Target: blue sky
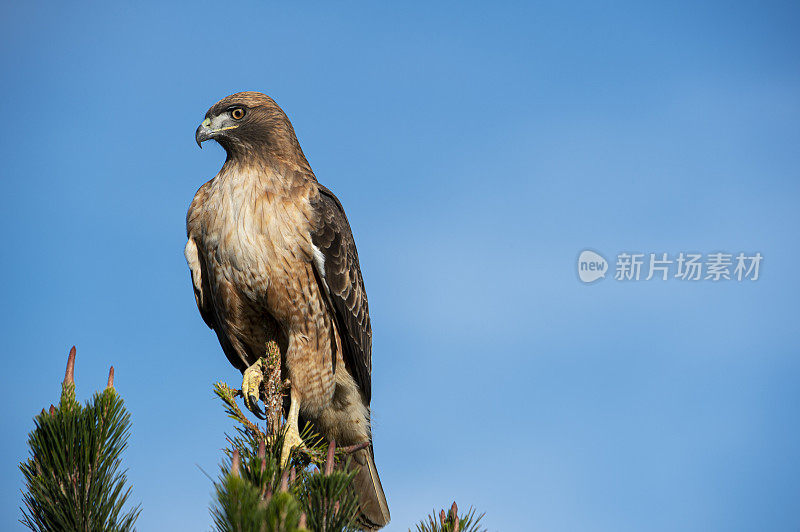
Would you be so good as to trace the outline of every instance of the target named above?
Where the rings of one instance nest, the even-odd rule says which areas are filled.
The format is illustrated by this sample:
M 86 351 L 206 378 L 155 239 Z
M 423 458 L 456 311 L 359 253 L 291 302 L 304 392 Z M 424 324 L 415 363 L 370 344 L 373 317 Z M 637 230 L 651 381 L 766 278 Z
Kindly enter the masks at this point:
M 134 501 L 143 503 L 140 530 L 208 530 L 212 485 L 200 469 L 215 474 L 230 423 L 211 394 L 213 381 L 241 382 L 197 312 L 183 255 L 185 211 L 196 189 L 215 174 L 225 157 L 218 145 L 198 151 L 193 133 L 210 105 L 233 91 L 260 90 L 274 97 L 290 117 L 317 177 L 343 200 L 358 244 L 374 327 L 373 398 L 376 459 L 394 518 L 388 530 L 406 530 L 433 508 L 457 503 L 479 507 L 490 530 L 797 530 L 800 483 L 800 337 L 797 326 L 800 135 L 800 12 L 794 3 L 436 3 L 158 3 L 69 5 L 5 2 L 0 9 L 2 210 L 4 296 L 0 314 L 5 350 L 0 477 L 0 529 L 19 530 L 20 472 L 33 414 L 57 399 L 68 347 L 78 345 L 77 392 L 84 399 L 104 385 L 108 364 L 117 367 L 117 386 L 133 415 L 133 432 L 126 458 Z M 764 258 L 758 282 L 602 281 L 584 286 L 576 276 L 576 257 L 589 247 L 613 262 L 618 252 L 760 252 Z

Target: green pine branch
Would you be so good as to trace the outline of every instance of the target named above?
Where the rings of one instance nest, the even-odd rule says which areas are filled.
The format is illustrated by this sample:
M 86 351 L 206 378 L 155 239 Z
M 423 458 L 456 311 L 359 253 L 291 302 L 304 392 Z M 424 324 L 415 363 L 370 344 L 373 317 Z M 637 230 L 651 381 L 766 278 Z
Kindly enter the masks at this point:
M 471 507 L 466 513 L 459 515 L 457 504 L 453 502 L 451 508 L 447 513 L 442 509 L 437 516 L 435 511 L 427 517 L 427 520 L 420 521 L 416 526 L 416 532 L 485 532 L 486 529 L 480 526 L 480 522 L 484 515 L 475 516 L 476 511 Z
M 322 441 L 315 445 L 313 435 L 306 433 L 310 454 L 295 453 L 286 468 L 281 468 L 280 461 L 283 433 L 271 438 L 261 438 L 246 426 L 237 427 L 240 431 L 239 436 L 227 438 L 231 446 L 227 451 L 219 481 L 215 483 L 216 498 L 212 504 L 211 511 L 215 529 L 221 532 L 290 532 L 307 529 L 333 532 L 354 530 L 358 504 L 357 498 L 351 487 L 353 474 L 334 469 L 336 463 L 335 444 L 330 446 L 327 453 L 321 453 Z M 325 464 L 322 469 L 314 462 L 319 454 L 326 454 Z M 344 458 L 340 453 L 339 462 Z
M 272 341 L 266 351 L 267 357 L 260 360 L 264 373 L 262 395 L 267 406 L 267 422 L 263 428 L 250 421 L 240 408 L 236 400 L 240 392 L 222 383 L 215 384 L 214 391 L 222 402 L 226 414 L 236 422 L 236 434 L 228 437 L 229 444 L 219 480 L 215 484 L 216 497 L 212 504 L 211 511 L 215 528 L 221 532 L 235 531 L 276 532 L 310 529 L 319 531 L 334 532 L 355 530 L 358 500 L 351 486 L 354 474 L 347 471 L 345 464 L 349 456 L 346 449 L 336 452 L 335 442 L 328 443 L 314 433 L 308 424 L 301 435 L 305 443 L 305 449 L 294 449 L 286 467 L 281 467 L 280 455 L 286 430 L 280 424 L 284 387 L 279 378 L 280 366 L 280 353 L 276 344 Z
M 33 531 L 131 531 L 140 512 L 138 505 L 125 513 L 124 506 L 130 494 L 130 488 L 126 488 L 126 473 L 121 468 L 121 456 L 126 447 L 130 431 L 130 415 L 113 386 L 113 366 L 109 374 L 108 386 L 83 406 L 76 401 L 74 375 L 75 347 L 70 352 L 58 408 L 52 404 L 48 412 L 44 410 L 34 418 L 35 427 L 29 436 L 30 458 L 19 465 L 25 480 L 21 522 Z
M 355 473 L 349 470 L 350 454 L 362 448 L 364 444 L 338 449 L 334 441 L 326 442 L 307 425 L 301 435 L 307 449 L 294 449 L 286 468 L 280 467 L 280 457 L 285 431 L 280 425 L 285 386 L 280 381 L 280 353 L 276 343 L 270 342 L 266 351 L 267 356 L 259 361 L 263 372 L 262 397 L 266 406 L 267 422 L 263 428 L 249 420 L 236 401 L 241 392 L 222 383 L 215 383 L 214 392 L 222 402 L 226 414 L 236 422 L 236 434 L 227 438 L 229 443 L 219 479 L 215 484 L 215 497 L 211 509 L 215 529 L 221 532 L 291 532 L 308 529 L 323 532 L 359 531 L 358 515 L 359 503 L 352 484 Z M 479 524 L 484 515 L 476 516 L 474 508 L 459 516 L 455 501 L 448 513 L 433 514 L 416 525 L 417 532 L 481 532 L 485 530 Z

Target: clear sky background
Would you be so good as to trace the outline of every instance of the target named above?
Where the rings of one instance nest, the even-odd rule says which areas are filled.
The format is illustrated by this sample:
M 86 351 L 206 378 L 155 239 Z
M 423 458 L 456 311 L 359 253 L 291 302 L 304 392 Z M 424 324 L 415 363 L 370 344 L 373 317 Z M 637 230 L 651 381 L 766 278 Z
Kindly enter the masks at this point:
M 0 530 L 18 530 L 22 461 L 33 415 L 58 398 L 67 350 L 76 343 L 78 398 L 103 388 L 110 363 L 117 369 L 117 387 L 133 415 L 133 433 L 125 459 L 135 502 L 142 502 L 139 530 L 209 530 L 212 485 L 201 469 L 216 475 L 225 433 L 234 427 L 212 394 L 213 381 L 241 382 L 197 312 L 183 252 L 185 213 L 195 190 L 219 170 L 225 152 L 212 142 L 200 152 L 193 135 L 209 106 L 230 93 L 248 89 L 268 93 L 286 110 L 318 179 L 337 194 L 347 210 L 360 254 L 374 328 L 373 398 L 376 459 L 392 511 L 390 530 L 406 530 L 434 507 L 476 505 L 490 530 L 797 530 L 800 525 L 800 336 L 798 324 L 800 199 L 800 14 L 794 2 L 528 3 L 213 3 L 45 4 L 5 1 L 0 9 L 2 228 L 2 427 L 0 475 Z M 602 281 L 586 286 L 576 278 L 576 256 L 588 247 L 613 260 L 618 252 L 761 252 L 764 260 L 758 282 Z

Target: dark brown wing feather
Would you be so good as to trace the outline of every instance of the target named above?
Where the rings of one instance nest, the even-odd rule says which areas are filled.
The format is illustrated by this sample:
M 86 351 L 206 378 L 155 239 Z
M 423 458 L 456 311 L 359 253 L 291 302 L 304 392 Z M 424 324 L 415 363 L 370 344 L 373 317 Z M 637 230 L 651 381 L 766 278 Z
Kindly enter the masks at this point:
M 348 221 L 340 203 L 333 193 L 322 185 L 318 185 L 319 195 L 312 199 L 312 206 L 317 215 L 316 224 L 312 231 L 312 242 L 324 256 L 324 272 L 321 272 L 332 304 L 338 330 L 342 340 L 345 364 L 364 394 L 368 403 L 371 399 L 371 351 L 372 335 L 367 298 L 361 273 L 356 247 Z
M 216 317 L 212 301 L 210 288 L 208 282 L 208 272 L 201 254 L 199 259 L 201 274 L 201 290 L 197 289 L 196 283 L 193 272 L 190 269 L 190 275 L 192 279 L 193 289 L 197 306 L 202 318 L 208 327 L 212 329 L 216 329 Z
M 193 273 L 192 278 L 197 306 L 202 318 L 209 328 L 214 330 L 226 356 L 233 366 L 243 372 L 248 366 L 239 355 L 239 351 L 246 351 L 245 347 L 238 341 L 239 350 L 234 346 L 235 337 L 228 337 L 228 331 L 229 327 L 221 326 L 220 323 L 225 323 L 225 319 L 220 319 L 212 298 L 209 282 L 209 275 L 203 253 L 199 253 L 199 257 L 201 280 L 201 291 L 196 288 Z M 221 285 L 222 297 L 236 297 L 235 291 L 225 282 Z M 252 353 L 248 358 L 253 358 Z

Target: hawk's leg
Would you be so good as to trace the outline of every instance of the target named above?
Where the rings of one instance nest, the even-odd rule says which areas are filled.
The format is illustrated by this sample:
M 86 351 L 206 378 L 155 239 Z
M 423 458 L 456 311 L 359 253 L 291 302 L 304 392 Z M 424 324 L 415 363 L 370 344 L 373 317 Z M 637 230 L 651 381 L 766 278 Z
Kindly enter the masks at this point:
M 306 448 L 301 437 L 300 437 L 298 424 L 299 410 L 299 401 L 296 393 L 292 392 L 291 394 L 289 411 L 287 417 L 286 427 L 281 454 L 281 463 L 282 467 L 288 463 L 291 453 L 292 448 L 297 447 Z
M 260 419 L 266 419 L 263 411 L 258 404 L 260 397 L 260 390 L 263 379 L 263 359 L 259 359 L 258 361 L 246 369 L 243 374 L 242 391 L 245 406 L 255 415 Z

